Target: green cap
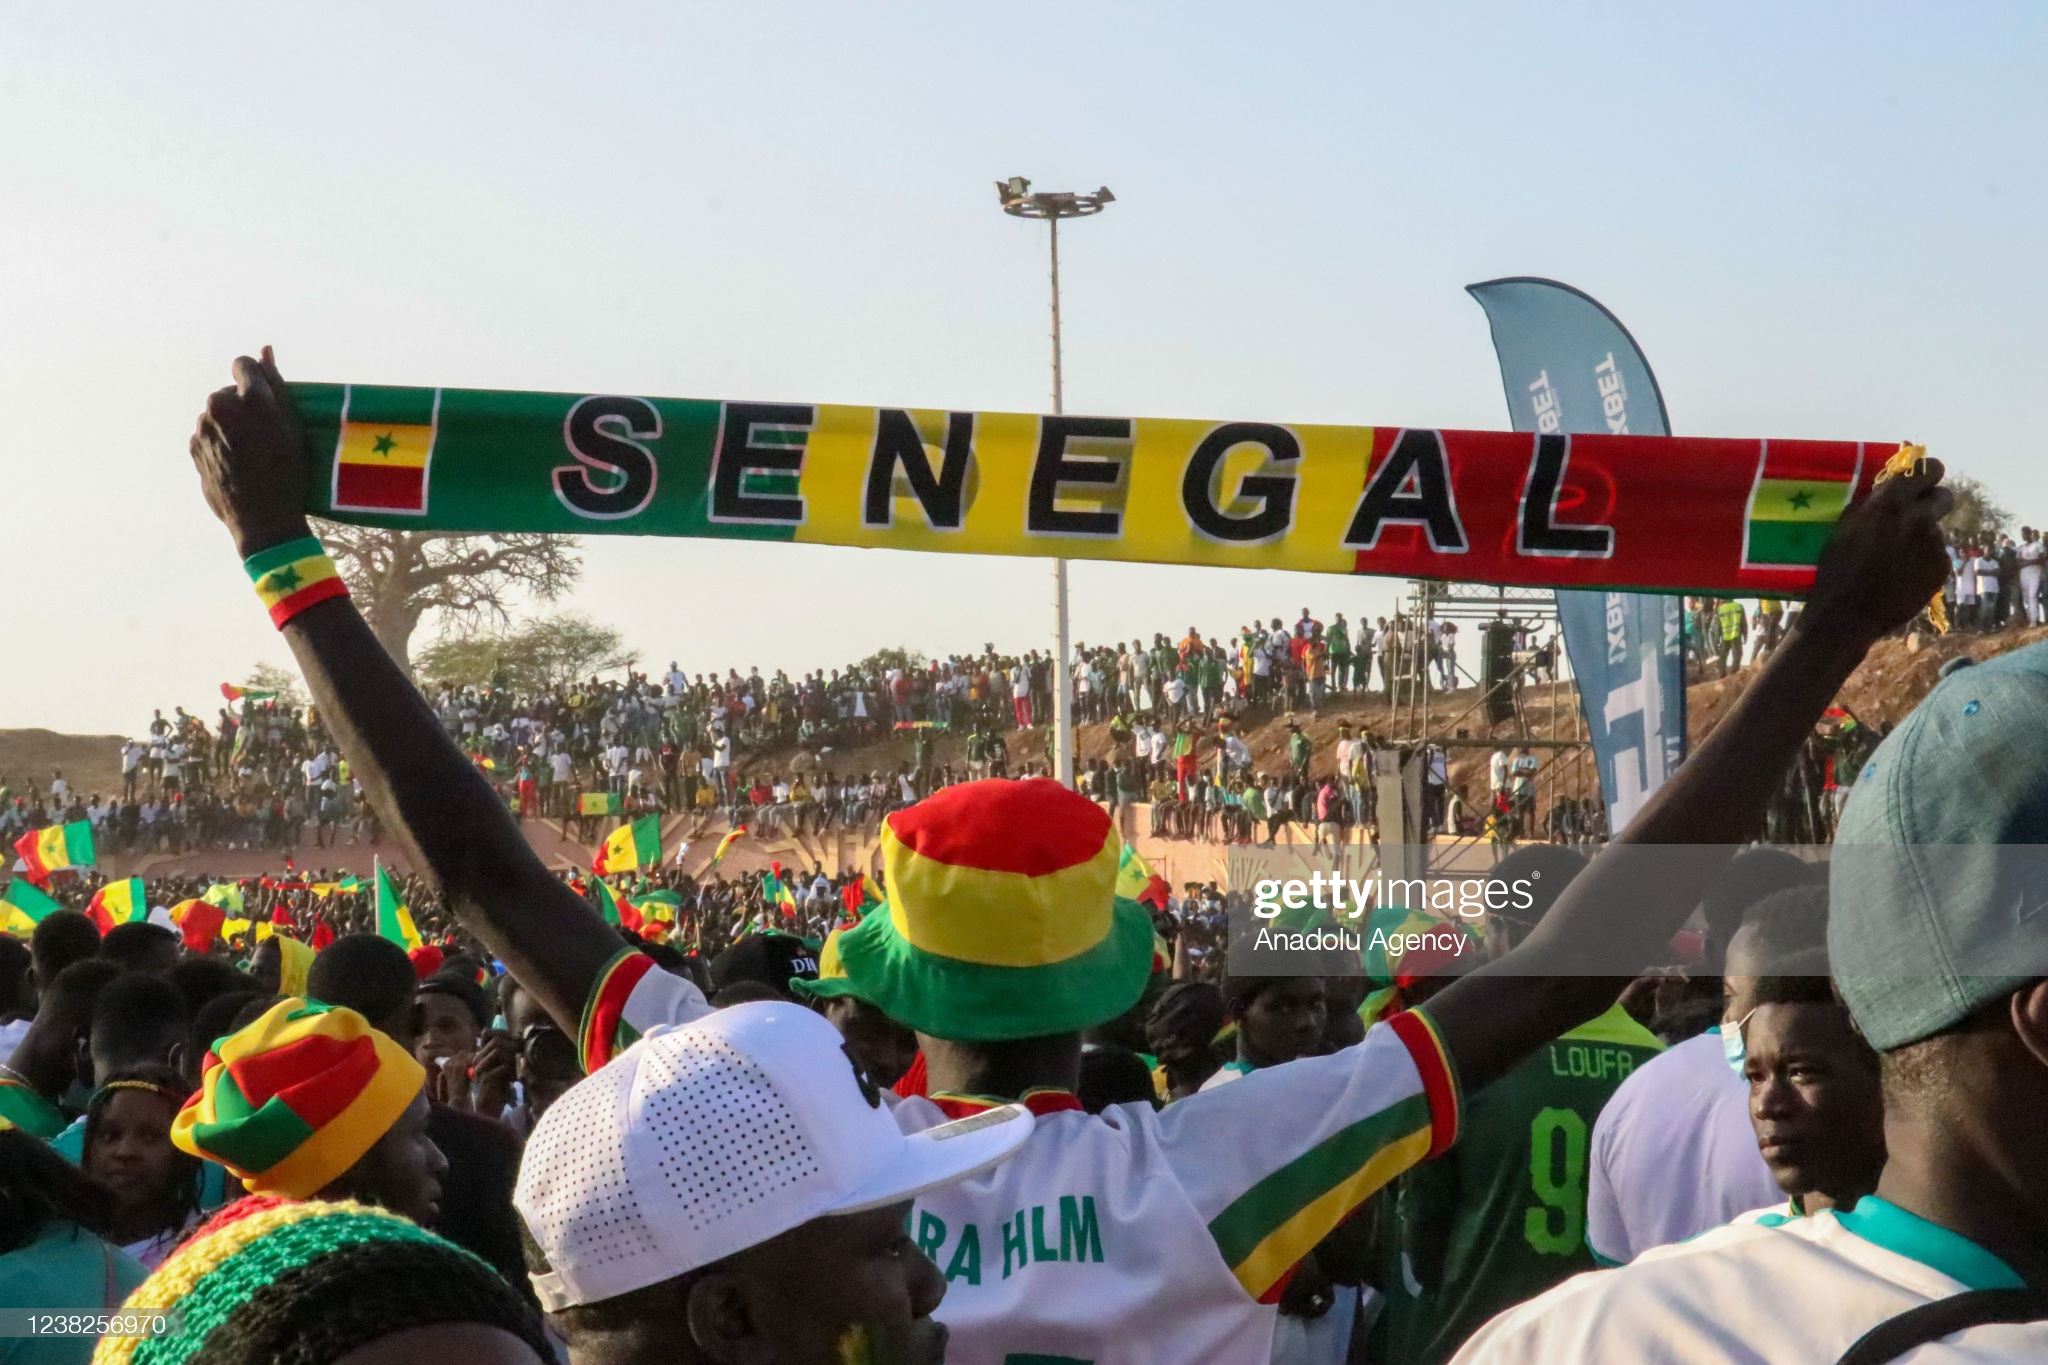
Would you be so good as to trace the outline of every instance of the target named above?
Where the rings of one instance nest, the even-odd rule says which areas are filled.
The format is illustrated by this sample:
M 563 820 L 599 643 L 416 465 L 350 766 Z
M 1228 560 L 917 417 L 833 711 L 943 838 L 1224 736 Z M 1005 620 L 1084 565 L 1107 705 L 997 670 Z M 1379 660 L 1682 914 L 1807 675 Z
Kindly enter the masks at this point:
M 1830 872 L 1829 952 L 1838 989 L 1865 1038 L 1879 1051 L 1902 1047 L 1953 1026 L 1978 1008 L 2048 974 L 2048 797 L 2048 644 L 2038 644 L 1953 673 L 1942 681 L 1878 748 L 1858 776 L 1837 831 Z

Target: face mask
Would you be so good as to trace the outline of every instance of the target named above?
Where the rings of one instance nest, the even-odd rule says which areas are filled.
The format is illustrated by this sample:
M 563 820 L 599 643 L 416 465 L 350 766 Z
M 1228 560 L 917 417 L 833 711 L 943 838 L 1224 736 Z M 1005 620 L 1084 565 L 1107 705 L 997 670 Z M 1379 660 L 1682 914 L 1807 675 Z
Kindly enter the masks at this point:
M 1746 1015 L 1732 1025 L 1725 1022 L 1719 1028 L 1725 1059 L 1733 1072 L 1739 1078 L 1745 1078 L 1746 1044 L 1743 1031 L 1750 1016 Z

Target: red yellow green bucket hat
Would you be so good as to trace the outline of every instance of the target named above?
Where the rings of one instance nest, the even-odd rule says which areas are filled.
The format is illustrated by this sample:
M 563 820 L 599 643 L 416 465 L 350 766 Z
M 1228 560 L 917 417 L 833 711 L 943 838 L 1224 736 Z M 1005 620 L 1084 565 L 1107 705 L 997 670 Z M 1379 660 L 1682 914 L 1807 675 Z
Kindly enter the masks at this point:
M 887 886 L 885 906 L 834 937 L 841 976 L 791 985 L 810 994 L 855 994 L 917 1032 L 960 1042 L 997 1042 L 1076 1031 L 1113 1019 L 1138 1001 L 1153 967 L 1153 921 L 1140 903 L 1117 894 L 1122 842 L 1104 808 L 1047 777 L 1023 780 L 993 779 L 958 785 L 886 817 L 880 841 Z

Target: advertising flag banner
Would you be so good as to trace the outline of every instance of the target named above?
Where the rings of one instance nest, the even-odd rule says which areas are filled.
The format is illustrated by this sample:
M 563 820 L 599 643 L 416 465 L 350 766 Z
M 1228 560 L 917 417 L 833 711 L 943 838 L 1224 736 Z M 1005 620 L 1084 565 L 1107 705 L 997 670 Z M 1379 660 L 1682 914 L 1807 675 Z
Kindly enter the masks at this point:
M 1686 755 L 1686 710 L 1682 597 L 1610 591 L 1558 591 L 1557 610 L 1602 784 L 1611 832 L 1618 833 Z M 1547 280 L 1520 278 L 1493 281 L 1468 287 L 1488 315 L 1514 427 L 1542 439 L 1583 440 L 1583 433 L 1662 437 L 1669 431 L 1663 401 L 1653 374 L 1629 332 L 1603 306 L 1574 288 Z M 1824 455 L 1799 443 L 1761 442 L 1745 509 L 1739 577 L 1755 568 L 1810 574 L 1835 520 L 1885 461 L 1867 470 L 1861 458 Z M 1577 519 L 1578 510 L 1561 490 L 1553 504 L 1559 519 Z M 1683 441 L 1664 447 L 1677 459 Z

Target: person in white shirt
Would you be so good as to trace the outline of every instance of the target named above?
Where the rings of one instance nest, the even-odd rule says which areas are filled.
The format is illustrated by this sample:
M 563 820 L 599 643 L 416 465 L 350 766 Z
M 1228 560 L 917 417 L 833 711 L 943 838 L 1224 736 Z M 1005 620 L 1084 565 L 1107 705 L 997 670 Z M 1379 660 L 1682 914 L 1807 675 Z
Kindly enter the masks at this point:
M 2031 527 L 2022 527 L 2022 539 L 2017 551 L 2019 582 L 2023 613 L 2028 624 L 2041 625 L 2048 621 L 2044 614 L 2042 587 L 2044 561 L 2048 561 L 2048 544 L 2044 544 L 2041 534 Z
M 1875 1194 L 1803 1217 L 1794 1207 L 1751 1214 L 1689 1241 L 1650 1251 L 1625 1267 L 1582 1275 L 1494 1319 L 1466 1342 L 1454 1365 L 1546 1365 L 1588 1361 L 1901 1362 L 1905 1365 L 2048 1360 L 2048 1142 L 2048 944 L 2036 916 L 2014 910 L 2015 856 L 1985 842 L 1987 830 L 2008 849 L 2048 838 L 2048 648 L 2040 644 L 1947 676 L 1875 751 L 1845 808 L 1829 870 L 1828 954 L 1837 991 L 1865 1041 L 1879 1053 L 1887 1153 Z M 1968 859 L 1928 851 L 1972 844 L 1984 851 Z M 1985 782 L 1989 762 L 2010 780 Z
M 1996 609 L 1999 596 L 1999 563 L 1987 550 L 1981 550 L 1965 565 L 1965 571 L 1974 575 L 1974 588 L 1978 609 L 1976 624 L 1980 629 L 1990 630 L 1996 623 Z
M 1951 550 L 1953 594 L 1956 611 L 1956 625 L 1974 624 L 1978 599 L 1977 588 L 1977 577 L 1974 567 L 1976 552 L 1972 546 L 1959 550 Z

